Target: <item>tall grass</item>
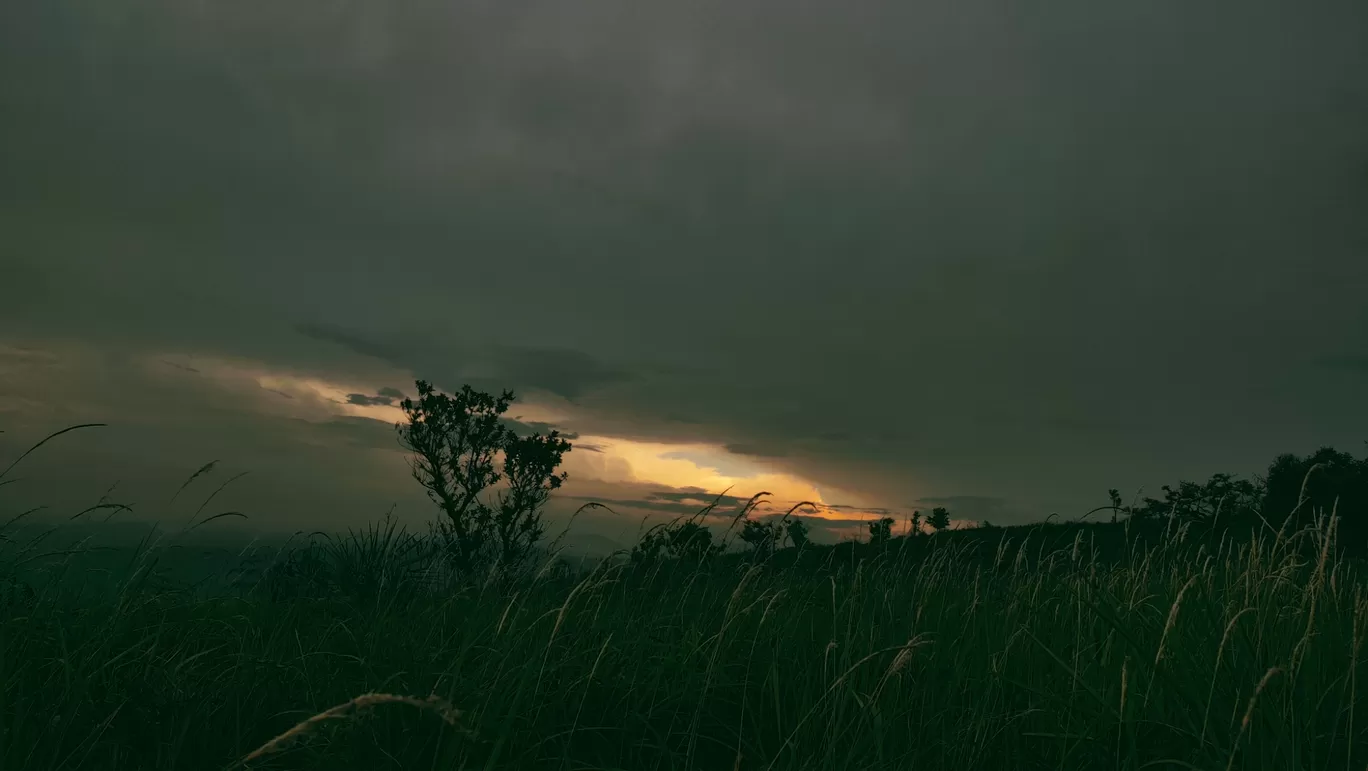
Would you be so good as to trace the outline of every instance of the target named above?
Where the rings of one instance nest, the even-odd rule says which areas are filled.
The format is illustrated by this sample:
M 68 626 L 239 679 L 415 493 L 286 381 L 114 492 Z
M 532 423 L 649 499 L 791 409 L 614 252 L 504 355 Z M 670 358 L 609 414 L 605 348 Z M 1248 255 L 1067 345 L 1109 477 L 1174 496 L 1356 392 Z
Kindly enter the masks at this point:
M 270 557 L 253 579 L 214 590 L 170 581 L 158 565 L 166 549 L 148 539 L 119 571 L 82 576 L 73 548 L 43 553 L 14 531 L 10 518 L 0 554 L 0 769 L 64 771 L 71 769 L 908 769 L 1364 769 L 1368 764 L 1363 640 L 1368 636 L 1368 596 L 1360 569 L 1339 556 L 1329 520 L 1299 532 L 1204 532 L 1164 523 L 1154 530 L 1053 525 L 897 539 L 886 544 L 784 549 L 757 563 L 741 555 L 708 554 L 696 559 L 606 560 L 588 572 L 564 569 L 551 557 L 538 571 L 459 582 L 435 567 L 424 541 L 389 521 L 341 536 L 306 539 Z
M 456 585 L 386 579 L 406 574 L 404 539 L 381 528 L 332 540 L 313 555 L 335 573 L 295 593 L 254 590 L 208 597 L 150 584 L 150 557 L 134 563 L 107 603 L 83 603 L 67 582 L 49 582 L 4 606 L 0 659 L 4 768 L 412 768 L 703 769 L 1036 768 L 1363 769 L 1368 762 L 1362 647 L 1368 628 L 1368 596 L 1358 572 L 1336 556 L 1330 527 L 1291 534 L 1262 533 L 1251 539 L 1198 539 L 1179 527 L 1154 546 L 1136 545 L 1120 559 L 1103 559 L 1084 532 L 1064 528 L 1006 529 L 986 552 L 965 540 L 938 536 L 871 549 L 823 550 L 754 565 L 739 557 L 644 564 L 606 562 L 587 574 L 540 570 L 534 578 Z

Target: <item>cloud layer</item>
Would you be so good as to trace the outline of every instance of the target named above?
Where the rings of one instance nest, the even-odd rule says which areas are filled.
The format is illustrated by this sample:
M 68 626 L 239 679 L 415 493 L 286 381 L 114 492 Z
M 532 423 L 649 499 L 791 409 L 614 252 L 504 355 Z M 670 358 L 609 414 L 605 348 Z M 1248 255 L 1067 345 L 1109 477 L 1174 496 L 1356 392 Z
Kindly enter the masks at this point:
M 1029 13 L 1002 0 L 700 3 L 627 2 L 206 3 L 139 0 L 110 6 L 53 0 L 0 9 L 0 261 L 0 344 L 29 346 L 25 365 L 11 363 L 0 399 L 27 424 L 87 414 L 126 426 L 124 458 L 184 457 L 202 449 L 162 416 L 170 404 L 248 466 L 282 463 L 301 436 L 315 437 L 370 486 L 390 473 L 370 466 L 371 429 L 321 408 L 314 426 L 270 392 L 201 403 L 184 381 L 159 380 L 153 403 L 141 375 L 106 379 L 105 360 L 233 360 L 282 377 L 354 386 L 349 407 L 382 409 L 406 376 L 519 391 L 530 406 L 584 437 L 730 449 L 701 464 L 751 463 L 830 492 L 828 502 L 899 509 L 937 498 L 1007 521 L 1086 509 L 1112 487 L 1132 489 L 1222 470 L 1256 471 L 1278 452 L 1362 441 L 1368 326 L 1368 88 L 1368 11 L 1361 2 L 1055 3 Z M 299 461 L 303 486 L 338 483 L 339 465 Z M 64 363 L 42 376 L 30 357 L 56 354 Z

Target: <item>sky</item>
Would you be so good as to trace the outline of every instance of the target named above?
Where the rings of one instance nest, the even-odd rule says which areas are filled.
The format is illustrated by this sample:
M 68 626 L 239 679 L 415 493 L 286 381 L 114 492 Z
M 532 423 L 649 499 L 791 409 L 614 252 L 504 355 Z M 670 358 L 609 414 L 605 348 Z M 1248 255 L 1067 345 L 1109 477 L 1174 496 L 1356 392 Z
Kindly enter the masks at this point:
M 804 499 L 822 504 L 821 538 L 847 537 L 867 517 L 946 505 L 957 519 L 1009 524 L 1084 513 L 1117 487 L 1126 497 L 1186 478 L 1261 471 L 1278 452 L 1364 448 L 1368 424 L 1368 7 L 1359 0 L 1165 0 L 1023 4 L 1000 0 L 383 1 L 21 0 L 0 6 L 0 461 L 73 422 L 109 424 L 64 436 L 18 466 L 0 504 L 76 511 L 114 485 L 145 517 L 190 517 L 195 509 L 171 494 L 201 464 L 218 459 L 217 483 L 247 471 L 214 501 L 272 529 L 358 527 L 392 508 L 417 523 L 433 516 L 395 441 L 396 399 L 422 377 L 443 389 L 515 390 L 514 418 L 572 435 L 568 485 L 549 511 L 557 523 L 589 499 L 611 503 L 575 521 L 584 538 L 629 543 L 643 522 L 672 517 L 712 495 L 770 492 L 779 510 Z

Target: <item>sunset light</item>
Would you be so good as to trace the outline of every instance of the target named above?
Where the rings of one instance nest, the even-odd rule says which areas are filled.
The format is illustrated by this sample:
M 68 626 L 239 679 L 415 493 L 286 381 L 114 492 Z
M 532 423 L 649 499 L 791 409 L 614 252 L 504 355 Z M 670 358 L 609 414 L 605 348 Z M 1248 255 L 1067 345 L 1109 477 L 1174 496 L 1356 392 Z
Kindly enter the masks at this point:
M 610 436 L 583 434 L 571 440 L 586 449 L 568 454 L 564 465 L 571 476 L 567 491 L 572 493 L 589 483 L 620 484 L 679 490 L 702 490 L 697 499 L 701 506 L 723 492 L 741 500 L 767 491 L 766 504 L 756 511 L 761 514 L 785 510 L 801 501 L 816 504 L 801 511 L 806 516 L 860 523 L 883 514 L 851 506 L 849 500 L 829 500 L 815 483 L 748 457 L 731 453 L 722 447 L 708 444 L 651 442 Z M 375 384 L 336 381 L 274 370 L 257 363 L 200 357 L 193 367 L 221 388 L 240 391 L 256 386 L 251 404 L 264 413 L 319 422 L 336 417 L 365 418 L 391 425 L 405 420 L 398 398 L 373 396 L 379 389 Z M 535 402 L 519 400 L 511 406 L 508 417 L 524 422 L 549 424 L 573 433 L 574 416 Z M 396 442 L 394 453 L 402 452 Z

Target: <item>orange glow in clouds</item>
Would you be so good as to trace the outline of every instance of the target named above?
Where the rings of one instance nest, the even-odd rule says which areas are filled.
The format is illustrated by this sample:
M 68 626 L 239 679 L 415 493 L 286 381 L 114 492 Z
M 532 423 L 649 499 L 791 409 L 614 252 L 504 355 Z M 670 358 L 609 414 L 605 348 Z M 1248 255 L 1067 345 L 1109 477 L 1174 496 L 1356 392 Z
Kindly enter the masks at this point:
M 762 513 L 785 509 L 802 500 L 824 505 L 843 501 L 826 501 L 823 492 L 811 482 L 769 467 L 751 458 L 735 455 L 716 445 L 645 442 L 605 436 L 582 435 L 571 444 L 592 445 L 600 452 L 570 453 L 565 460 L 573 488 L 576 478 L 588 481 L 706 490 L 708 499 L 727 490 L 732 497 L 747 498 L 764 490 L 770 493 L 771 506 L 760 509 Z M 194 367 L 225 388 L 253 391 L 260 411 L 295 418 L 324 421 L 339 416 L 371 418 L 391 425 L 405 418 L 397 404 L 352 404 L 347 400 L 350 393 L 374 394 L 377 386 L 333 381 L 278 372 L 240 362 L 196 359 Z M 537 405 L 516 402 L 508 414 L 523 421 L 561 424 L 566 418 Z M 871 511 L 824 509 L 820 516 L 833 520 L 862 521 L 876 517 Z M 809 510 L 800 513 L 811 516 L 816 513 Z

